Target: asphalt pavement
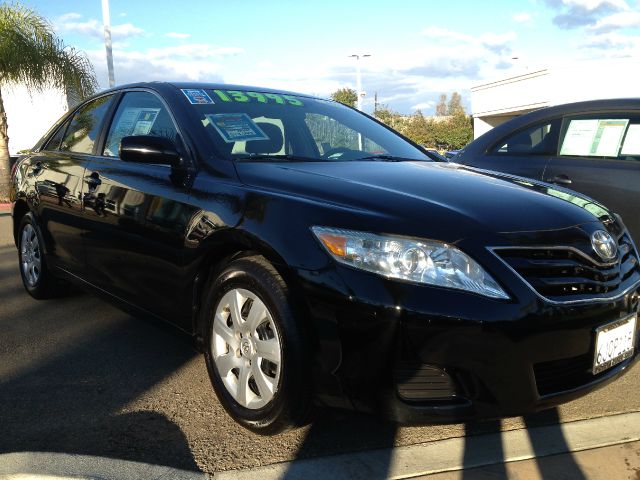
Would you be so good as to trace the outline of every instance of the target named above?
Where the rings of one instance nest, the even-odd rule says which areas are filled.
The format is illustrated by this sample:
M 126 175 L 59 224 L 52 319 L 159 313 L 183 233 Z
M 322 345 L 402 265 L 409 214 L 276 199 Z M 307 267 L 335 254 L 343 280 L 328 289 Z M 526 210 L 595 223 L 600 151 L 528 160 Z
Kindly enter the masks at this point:
M 640 410 L 640 366 L 636 366 L 614 384 L 561 407 L 524 418 L 442 426 L 398 427 L 372 417 L 334 410 L 321 410 L 311 426 L 268 438 L 251 433 L 231 421 L 218 402 L 211 388 L 202 356 L 194 350 L 188 338 L 168 326 L 135 318 L 90 295 L 79 293 L 55 300 L 35 301 L 23 291 L 17 265 L 17 252 L 12 242 L 10 216 L 0 213 L 0 415 L 0 454 L 15 452 L 54 452 L 112 458 L 207 473 L 256 467 L 294 460 L 362 451 L 412 445 L 481 434 L 534 428 Z M 474 443 L 467 441 L 465 455 L 471 454 Z M 371 478 L 383 478 L 386 474 L 384 469 Z M 558 439 L 562 442 L 562 432 L 558 427 Z

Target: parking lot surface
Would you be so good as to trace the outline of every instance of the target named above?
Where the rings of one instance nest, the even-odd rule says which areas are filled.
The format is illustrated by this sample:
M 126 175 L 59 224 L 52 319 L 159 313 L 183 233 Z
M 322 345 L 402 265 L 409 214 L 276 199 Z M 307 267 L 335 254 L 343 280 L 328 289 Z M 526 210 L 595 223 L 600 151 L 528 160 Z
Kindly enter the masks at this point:
M 260 437 L 238 426 L 226 415 L 211 389 L 203 359 L 192 347 L 189 339 L 167 326 L 135 318 L 114 308 L 99 298 L 81 293 L 54 300 L 36 301 L 27 295 L 22 287 L 17 266 L 17 253 L 11 237 L 11 217 L 0 213 L 0 327 L 3 337 L 0 347 L 0 453 L 27 451 L 58 452 L 91 455 L 143 462 L 210 473 L 222 470 L 248 468 L 296 459 L 395 446 L 403 446 L 474 434 L 533 427 L 640 410 L 640 367 L 636 366 L 614 384 L 559 408 L 528 417 L 445 426 L 399 427 L 369 417 L 348 412 L 320 410 L 311 426 L 272 437 Z

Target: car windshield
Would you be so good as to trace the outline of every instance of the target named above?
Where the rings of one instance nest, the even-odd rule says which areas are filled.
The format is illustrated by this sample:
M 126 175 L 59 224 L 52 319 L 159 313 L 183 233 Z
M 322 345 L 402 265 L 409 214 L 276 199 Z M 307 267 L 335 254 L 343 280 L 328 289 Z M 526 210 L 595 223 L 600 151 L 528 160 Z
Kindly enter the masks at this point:
M 243 90 L 209 89 L 182 89 L 184 94 L 215 147 L 217 155 L 227 159 L 265 161 L 355 161 L 362 160 L 395 161 L 414 160 L 431 161 L 425 153 L 385 127 L 365 116 L 336 102 L 295 95 L 280 94 Z

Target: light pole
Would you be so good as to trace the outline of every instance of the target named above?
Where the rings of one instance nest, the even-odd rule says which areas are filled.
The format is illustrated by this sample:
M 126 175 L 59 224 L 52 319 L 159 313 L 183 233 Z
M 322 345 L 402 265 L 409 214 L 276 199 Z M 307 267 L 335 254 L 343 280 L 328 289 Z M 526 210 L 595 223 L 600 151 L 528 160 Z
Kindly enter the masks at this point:
M 115 85 L 112 50 L 112 45 L 110 25 L 109 0 L 102 0 L 102 6 L 104 29 L 104 33 L 105 43 L 107 62 L 109 83 L 109 87 L 114 87 Z
M 362 111 L 362 97 L 363 95 L 361 81 L 361 71 L 359 59 L 363 58 L 370 57 L 370 54 L 353 54 L 348 57 L 352 58 L 356 58 L 356 82 L 357 104 L 357 109 Z

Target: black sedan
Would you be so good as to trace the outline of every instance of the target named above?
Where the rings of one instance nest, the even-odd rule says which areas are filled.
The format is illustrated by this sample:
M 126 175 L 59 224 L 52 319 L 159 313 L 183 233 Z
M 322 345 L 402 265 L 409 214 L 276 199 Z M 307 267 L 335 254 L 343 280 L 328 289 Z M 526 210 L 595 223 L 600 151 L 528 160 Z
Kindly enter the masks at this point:
M 378 412 L 403 422 L 446 422 L 478 417 L 519 415 L 573 399 L 618 377 L 637 359 L 640 278 L 638 254 L 621 220 L 603 206 L 561 188 L 430 160 L 424 150 L 370 117 L 335 102 L 292 93 L 228 85 L 148 83 L 107 90 L 70 111 L 15 167 L 13 174 L 13 216 L 20 271 L 27 291 L 35 298 L 47 298 L 64 291 L 70 282 L 95 292 L 134 313 L 166 321 L 189 333 L 203 350 L 213 387 L 226 410 L 242 425 L 265 434 L 305 422 L 313 403 Z
M 496 127 L 470 143 L 455 159 L 457 163 L 519 175 L 567 187 L 597 200 L 622 216 L 634 239 L 640 239 L 640 216 L 637 209 L 640 204 L 640 98 L 586 101 L 545 108 L 517 117 Z

